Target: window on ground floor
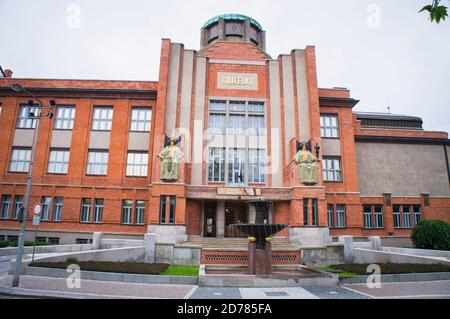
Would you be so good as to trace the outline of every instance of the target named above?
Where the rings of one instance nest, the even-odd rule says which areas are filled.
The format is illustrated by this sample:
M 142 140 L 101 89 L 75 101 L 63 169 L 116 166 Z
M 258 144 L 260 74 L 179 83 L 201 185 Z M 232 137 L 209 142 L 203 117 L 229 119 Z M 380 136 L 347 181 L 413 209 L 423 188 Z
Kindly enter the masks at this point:
M 408 229 L 413 227 L 413 220 L 415 225 L 422 219 L 421 210 L 421 205 L 393 205 L 393 209 L 394 225 L 395 228 L 404 228 Z
M 175 223 L 176 201 L 176 196 L 172 195 L 161 195 L 160 198 L 160 224 L 173 224 Z
M 132 201 L 130 200 L 123 200 L 122 203 L 122 216 L 121 223 L 124 224 L 131 224 L 132 222 Z
M 95 199 L 94 202 L 94 212 L 93 223 L 102 223 L 103 219 L 103 214 L 104 200 L 102 199 Z
M 17 220 L 19 217 L 20 209 L 22 208 L 23 204 L 23 200 L 24 196 L 22 195 L 16 195 L 14 199 L 13 217 L 13 219 Z
M 380 229 L 384 227 L 383 214 L 383 212 L 382 205 L 363 205 L 363 227 L 369 229 L 375 228 Z
M 318 200 L 315 198 L 304 198 L 303 201 L 303 210 L 304 226 L 309 226 L 316 227 L 318 224 Z M 311 213 L 311 217 L 310 219 L 310 215 Z
M 9 217 L 9 213 L 11 205 L 11 195 L 2 195 L 2 199 L 1 214 L 1 219 L 8 219 Z
M 48 239 L 48 243 L 52 245 L 59 245 L 60 239 L 61 238 L 51 237 Z
M 421 207 L 417 205 L 415 205 L 414 207 L 413 205 L 414 222 L 415 225 L 420 222 L 422 218 L 421 215 Z
M 91 199 L 89 198 L 82 198 L 80 220 L 80 222 L 84 223 L 88 223 L 90 222 L 91 206 Z
M 336 224 L 336 228 L 346 228 L 346 209 L 345 204 L 337 204 L 336 207 L 336 219 L 337 223 Z

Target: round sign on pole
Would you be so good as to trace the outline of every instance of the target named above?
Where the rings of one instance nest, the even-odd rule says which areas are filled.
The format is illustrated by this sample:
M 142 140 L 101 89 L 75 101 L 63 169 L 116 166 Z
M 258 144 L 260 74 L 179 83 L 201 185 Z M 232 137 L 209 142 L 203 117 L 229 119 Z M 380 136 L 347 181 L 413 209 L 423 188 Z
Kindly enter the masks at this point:
M 39 216 L 41 212 L 42 208 L 42 207 L 41 203 L 37 203 L 37 205 L 36 203 L 33 209 L 33 212 L 35 216 Z

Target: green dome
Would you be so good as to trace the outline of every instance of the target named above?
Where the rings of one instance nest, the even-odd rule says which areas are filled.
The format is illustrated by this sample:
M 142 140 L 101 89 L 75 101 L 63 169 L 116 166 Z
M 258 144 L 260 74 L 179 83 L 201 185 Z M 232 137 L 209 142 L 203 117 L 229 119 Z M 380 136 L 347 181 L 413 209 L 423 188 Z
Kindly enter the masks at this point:
M 219 21 L 219 19 L 230 20 L 239 20 L 244 21 L 249 20 L 251 24 L 258 28 L 260 32 L 261 30 L 262 32 L 262 28 L 261 26 L 257 21 L 250 17 L 244 15 L 238 14 L 223 14 L 214 17 L 210 19 L 204 24 L 203 28 L 206 28 L 215 23 Z

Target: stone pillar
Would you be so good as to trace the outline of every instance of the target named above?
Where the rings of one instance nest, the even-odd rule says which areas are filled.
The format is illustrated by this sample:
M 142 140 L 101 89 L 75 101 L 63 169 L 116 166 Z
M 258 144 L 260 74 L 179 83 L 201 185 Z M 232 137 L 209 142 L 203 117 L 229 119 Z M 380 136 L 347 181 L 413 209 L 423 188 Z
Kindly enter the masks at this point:
M 260 48 L 264 51 L 266 50 L 266 33 L 265 31 L 261 31 L 260 34 L 259 38 L 260 38 L 259 44 Z
M 339 242 L 344 245 L 344 260 L 346 264 L 350 264 L 353 263 L 353 236 L 339 236 Z
M 154 233 L 146 233 L 144 236 L 145 256 L 145 260 L 144 258 L 145 263 L 154 263 L 155 261 L 156 240 L 156 234 Z
M 381 238 L 378 236 L 370 236 L 369 239 L 371 243 L 371 249 L 374 250 L 381 251 L 382 249 L 381 242 Z
M 95 232 L 93 233 L 92 244 L 92 250 L 99 250 L 101 246 L 101 241 L 103 234 L 102 232 Z
M 244 42 L 250 42 L 250 22 L 249 20 L 245 20 L 243 26 L 243 38 Z
M 219 201 L 217 202 L 216 215 L 216 237 L 224 237 L 225 233 L 225 202 L 223 201 Z
M 219 27 L 219 35 L 218 40 L 224 40 L 226 36 L 225 35 L 225 20 L 223 19 L 219 19 L 218 25 Z
M 208 42 L 207 44 L 208 38 L 208 30 L 206 29 L 201 29 L 201 41 L 200 48 L 202 48 L 206 46 L 207 46 Z

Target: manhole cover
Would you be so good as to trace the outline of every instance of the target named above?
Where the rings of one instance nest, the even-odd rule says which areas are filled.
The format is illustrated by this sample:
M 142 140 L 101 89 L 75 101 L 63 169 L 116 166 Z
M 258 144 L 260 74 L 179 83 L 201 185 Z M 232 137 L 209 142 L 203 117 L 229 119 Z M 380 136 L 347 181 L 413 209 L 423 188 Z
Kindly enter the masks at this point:
M 285 292 L 281 291 L 283 292 L 265 292 L 266 295 L 270 297 L 278 297 L 289 296 L 289 294 Z

